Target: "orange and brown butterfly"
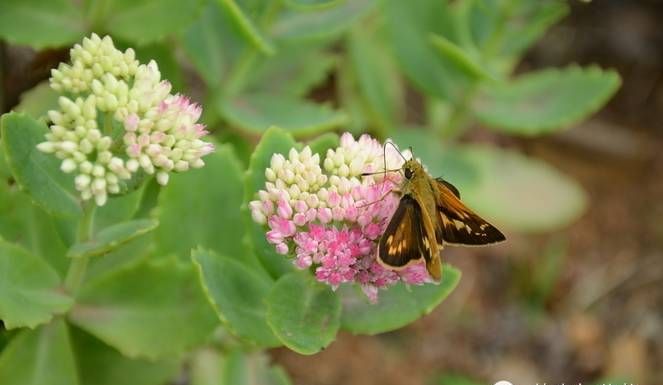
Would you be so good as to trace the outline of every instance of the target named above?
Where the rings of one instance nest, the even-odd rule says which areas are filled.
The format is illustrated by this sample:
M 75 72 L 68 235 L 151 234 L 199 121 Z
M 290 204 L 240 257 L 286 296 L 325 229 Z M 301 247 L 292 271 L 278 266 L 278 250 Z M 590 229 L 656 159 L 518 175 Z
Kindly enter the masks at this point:
M 431 177 L 418 160 L 414 159 L 406 160 L 400 170 L 404 177 L 397 191 L 401 196 L 399 204 L 379 242 L 378 249 L 378 261 L 390 269 L 399 270 L 410 264 L 425 261 L 428 273 L 434 280 L 439 281 L 442 275 L 440 253 L 445 245 L 454 245 L 477 246 L 496 243 L 506 240 L 505 236 L 496 228 L 471 210 L 461 201 L 458 189 L 444 179 Z

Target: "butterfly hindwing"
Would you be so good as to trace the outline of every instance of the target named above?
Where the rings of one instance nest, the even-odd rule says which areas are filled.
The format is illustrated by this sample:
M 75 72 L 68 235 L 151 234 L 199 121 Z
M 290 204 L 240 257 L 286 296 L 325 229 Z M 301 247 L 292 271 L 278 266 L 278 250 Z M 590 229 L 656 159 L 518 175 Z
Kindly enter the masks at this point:
M 415 199 L 409 195 L 404 195 L 400 200 L 399 204 L 386 229 L 379 242 L 378 255 L 381 262 L 386 265 L 393 268 L 400 268 L 406 266 L 411 262 L 421 260 L 425 246 L 423 236 L 424 231 L 422 227 L 421 208 Z
M 436 227 L 436 238 L 438 243 L 442 243 L 462 245 L 482 245 L 500 242 L 505 240 L 505 236 L 496 228 L 468 208 L 460 201 L 458 190 L 448 182 L 437 178 L 434 183 L 434 190 L 436 194 L 436 201 L 438 209 L 438 223 Z

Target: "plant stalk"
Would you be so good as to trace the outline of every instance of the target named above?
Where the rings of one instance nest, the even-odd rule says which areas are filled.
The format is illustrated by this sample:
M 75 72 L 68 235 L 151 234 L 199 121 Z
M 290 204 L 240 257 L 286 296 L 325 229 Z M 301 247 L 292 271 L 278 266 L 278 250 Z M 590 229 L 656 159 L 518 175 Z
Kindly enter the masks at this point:
M 89 257 L 82 257 L 78 258 L 73 258 L 68 269 L 64 284 L 65 290 L 71 293 L 75 293 L 80 286 L 86 273 Z M 87 241 L 92 238 L 94 213 L 96 208 L 94 202 L 90 201 L 83 206 L 83 215 L 79 221 L 76 240 L 79 243 Z

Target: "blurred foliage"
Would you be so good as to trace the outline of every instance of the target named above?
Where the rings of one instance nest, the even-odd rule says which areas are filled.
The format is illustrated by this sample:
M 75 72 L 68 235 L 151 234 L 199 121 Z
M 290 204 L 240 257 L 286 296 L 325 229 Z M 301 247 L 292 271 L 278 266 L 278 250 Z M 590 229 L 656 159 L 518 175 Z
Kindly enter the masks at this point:
M 134 191 L 112 199 L 91 218 L 84 217 L 68 176 L 60 172 L 56 160 L 35 150 L 46 129 L 45 112 L 55 104 L 55 94 L 43 83 L 23 93 L 17 112 L 3 115 L 0 154 L 0 269 L 10 277 L 0 282 L 0 318 L 8 329 L 21 328 L 12 339 L 0 331 L 0 384 L 118 383 L 160 384 L 179 373 L 183 354 L 200 345 L 209 346 L 189 357 L 191 384 L 234 383 L 290 384 L 282 369 L 270 366 L 266 357 L 250 350 L 284 345 L 303 354 L 313 354 L 332 342 L 339 329 L 369 335 L 397 329 L 429 312 L 449 294 L 460 278 L 460 271 L 448 266 L 442 285 L 411 288 L 393 287 L 372 307 L 351 288 L 342 288 L 337 295 L 298 272 L 265 241 L 263 229 L 251 222 L 244 205 L 264 183 L 264 170 L 273 154 L 307 143 L 320 155 L 338 143 L 338 131 L 369 132 L 383 139 L 391 137 L 403 148 L 411 146 L 432 172 L 456 184 L 468 204 L 510 232 L 545 232 L 565 227 L 584 212 L 586 196 L 576 182 L 543 162 L 498 146 L 459 143 L 462 136 L 479 125 L 499 135 L 536 136 L 563 131 L 601 108 L 620 86 L 620 77 L 613 71 L 579 66 L 514 73 L 522 54 L 569 11 L 564 1 L 508 0 L 407 1 L 395 0 L 195 0 L 93 0 L 77 3 L 61 0 L 5 0 L 0 3 L 0 38 L 11 44 L 26 45 L 38 50 L 71 46 L 90 32 L 109 34 L 126 46 L 135 46 L 139 59 L 155 59 L 176 90 L 200 96 L 205 122 L 221 144 L 203 169 L 175 176 L 163 190 L 149 178 Z M 552 244 L 543 257 L 546 262 L 521 283 L 537 307 L 545 301 L 558 274 L 565 247 Z M 62 290 L 70 258 L 92 257 L 76 297 Z M 212 332 L 222 325 L 239 341 L 238 349 L 225 349 Z M 93 240 L 77 243 L 76 222 L 93 221 Z M 436 384 L 472 384 L 470 379 L 446 376 Z

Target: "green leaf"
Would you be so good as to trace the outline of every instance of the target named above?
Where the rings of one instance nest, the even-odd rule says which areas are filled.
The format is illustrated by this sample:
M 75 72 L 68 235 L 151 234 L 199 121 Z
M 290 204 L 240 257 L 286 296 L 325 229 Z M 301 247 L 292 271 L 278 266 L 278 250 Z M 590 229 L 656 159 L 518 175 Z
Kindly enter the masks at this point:
M 127 194 L 121 195 L 111 195 L 104 206 L 97 207 L 94 214 L 93 223 L 94 233 L 118 223 L 126 221 L 134 217 L 138 210 L 142 200 L 146 193 L 146 188 L 140 188 Z M 155 183 L 154 179 L 149 179 Z
M 297 145 L 291 135 L 278 127 L 271 127 L 265 132 L 252 155 L 250 160 L 249 167 L 245 175 L 245 203 L 257 198 L 257 192 L 265 187 L 265 169 L 269 167 L 272 155 L 278 153 L 286 154 Z M 271 276 L 275 278 L 293 270 L 292 263 L 283 256 L 276 253 L 273 245 L 269 244 L 266 239 L 264 226 L 258 224 L 252 221 L 250 214 L 244 205 L 244 216 L 247 221 L 249 230 L 249 236 L 253 250 Z
M 494 79 L 494 77 L 485 69 L 479 63 L 480 58 L 474 58 L 467 52 L 460 47 L 443 36 L 435 34 L 431 34 L 430 37 L 430 42 L 437 50 L 440 55 L 446 59 L 456 64 L 460 70 L 470 77 L 477 80 Z
M 204 342 L 218 323 L 201 289 L 192 266 L 179 264 L 170 259 L 159 263 L 143 263 L 107 274 L 85 284 L 79 292 L 78 302 L 70 313 L 70 320 L 83 329 L 120 351 L 123 355 L 134 358 L 139 357 L 154 359 L 180 354 L 195 346 Z
M 307 272 L 294 272 L 281 277 L 273 287 L 267 298 L 267 320 L 275 335 L 289 348 L 301 354 L 313 354 L 322 350 L 334 340 L 340 325 L 341 305 L 337 296 L 330 287 L 318 282 Z
M 473 83 L 473 79 L 464 72 L 454 61 L 440 55 L 430 43 L 430 34 L 436 34 L 442 36 L 452 41 L 455 26 L 454 15 L 447 1 L 433 0 L 421 0 L 414 2 L 410 2 L 399 0 L 386 0 L 383 4 L 387 20 L 387 24 L 395 54 L 405 74 L 419 89 L 432 96 L 447 100 L 455 101 L 461 99 L 466 91 Z
M 170 357 L 164 360 L 156 361 L 137 359 L 130 359 L 121 355 L 121 353 L 105 344 L 87 333 L 77 328 L 73 328 L 71 333 L 73 349 L 76 355 L 77 367 L 83 384 L 106 385 L 128 384 L 135 385 L 163 385 L 178 374 L 180 363 L 176 358 Z
M 137 219 L 112 225 L 98 232 L 89 240 L 85 242 L 74 244 L 67 253 L 67 256 L 71 258 L 82 258 L 99 256 L 107 253 L 130 241 L 135 238 L 154 230 L 158 225 L 158 221 L 151 219 Z
M 14 44 L 28 45 L 36 49 L 51 47 L 67 46 L 79 40 L 85 31 L 84 21 L 79 7 L 70 1 L 66 0 L 54 0 L 50 1 L 34 0 L 3 0 L 0 4 L 0 37 Z
M 314 154 L 320 154 L 321 159 L 324 159 L 329 149 L 334 149 L 339 146 L 340 142 L 340 138 L 338 134 L 331 132 L 320 135 L 306 144 L 311 148 L 311 149 Z
M 584 191 L 577 183 L 542 161 L 527 157 L 515 152 L 479 145 L 458 147 L 459 153 L 479 174 L 475 183 L 466 186 L 458 185 L 461 195 L 471 208 L 486 218 L 493 220 L 496 225 L 520 231 L 543 232 L 555 230 L 568 225 L 578 218 L 585 210 L 587 201 Z
M 183 1 L 177 0 L 110 0 L 105 9 L 105 17 L 99 18 L 100 24 L 93 28 L 110 32 L 115 37 L 141 44 L 146 44 L 160 40 L 166 36 L 184 29 L 194 20 L 201 10 L 202 0 Z
M 188 28 L 182 35 L 182 46 L 190 59 L 193 65 L 209 87 L 220 86 L 226 64 L 224 60 L 225 54 L 224 34 L 223 25 L 224 20 L 219 8 L 217 2 L 210 2 L 201 14 L 199 19 Z
M 313 87 L 325 81 L 328 75 L 337 63 L 337 56 L 307 44 L 297 44 L 280 47 L 277 55 L 264 58 L 251 71 L 251 75 L 246 86 L 246 93 L 262 92 L 277 95 L 305 96 Z
M 260 33 L 258 29 L 251 20 L 244 12 L 240 6 L 233 0 L 218 0 L 221 6 L 225 8 L 241 31 L 245 38 L 258 50 L 267 55 L 271 55 L 276 52 L 274 46 Z
M 146 260 L 153 255 L 155 247 L 153 238 L 153 232 L 144 236 L 136 238 L 108 253 L 102 258 L 96 258 L 91 260 L 86 274 L 86 279 L 89 280 L 95 279 L 111 272 L 119 270 Z M 72 261 L 68 257 L 67 260 Z
M 367 334 L 372 335 L 394 330 L 402 327 L 429 313 L 439 305 L 453 290 L 457 286 L 462 273 L 454 267 L 447 264 L 443 268 L 442 280 L 439 285 L 428 284 L 420 286 L 407 286 L 401 283 L 380 291 L 377 305 L 371 305 L 367 300 L 364 294 L 358 292 L 355 287 L 342 287 L 341 291 L 343 307 L 342 328 L 356 334 Z
M 11 182 L 13 180 L 7 175 L 1 175 L 5 172 L 0 171 L 0 236 L 9 242 L 22 246 L 31 253 L 42 257 L 63 276 L 70 262 L 65 256 L 67 247 L 59 235 L 57 219 L 51 217 L 40 208 L 34 204 L 27 194 L 19 190 L 19 186 Z M 0 160 L 4 160 L 4 156 L 0 152 Z
M 29 116 L 36 117 L 41 121 L 46 122 L 47 118 L 47 113 L 49 110 L 58 109 L 58 104 L 57 102 L 58 96 L 57 92 L 51 89 L 48 81 L 44 81 L 25 92 L 21 95 L 20 102 L 14 109 L 17 112 L 24 113 Z
M 61 318 L 36 330 L 25 330 L 16 336 L 4 350 L 0 356 L 0 383 L 4 385 L 78 385 L 79 381 L 68 333 L 67 326 Z
M 164 255 L 175 253 L 182 258 L 188 259 L 192 249 L 198 246 L 212 249 L 218 253 L 238 259 L 251 259 L 243 240 L 246 233 L 240 210 L 244 197 L 241 167 L 230 146 L 224 145 L 218 147 L 215 152 L 205 157 L 206 167 L 175 175 L 161 193 L 159 199 L 158 218 L 161 224 L 155 233 L 159 252 Z
M 74 189 L 72 176 L 63 173 L 59 168 L 59 162 L 53 155 L 41 153 L 35 146 L 45 140 L 44 136 L 46 129 L 45 125 L 25 115 L 16 113 L 9 113 L 2 116 L 0 121 L 1 127 L 2 142 L 9 166 L 18 183 L 29 192 L 35 202 L 51 213 L 69 216 L 78 216 L 82 211 Z
M 365 16 L 376 6 L 377 2 L 373 0 L 355 0 L 339 2 L 337 5 L 322 8 L 295 10 L 287 10 L 282 13 L 271 27 L 271 34 L 276 39 L 284 41 L 291 40 L 324 39 L 334 37 L 342 33 Z
M 512 16 L 509 18 L 507 26 L 504 30 L 504 35 L 502 39 L 502 46 L 500 50 L 502 55 L 518 55 L 524 52 L 525 50 L 542 37 L 548 28 L 566 16 L 569 12 L 569 5 L 562 0 L 547 1 L 525 0 L 517 2 L 517 8 Z
M 197 268 L 201 282 L 210 301 L 222 321 L 239 337 L 262 347 L 275 347 L 281 344 L 272 332 L 265 319 L 266 307 L 264 300 L 273 285 L 272 280 L 251 270 L 236 260 L 210 252 L 198 249 L 192 253 L 192 259 Z
M 222 100 L 218 106 L 220 114 L 231 124 L 249 133 L 256 134 L 262 134 L 270 127 L 274 125 L 286 130 L 297 136 L 310 136 L 330 130 L 345 124 L 348 117 L 342 112 L 333 110 L 329 106 L 316 104 L 308 101 L 282 95 L 256 94 L 247 94 L 231 100 Z
M 248 354 L 238 350 L 232 350 L 227 356 L 224 363 L 220 381 L 215 382 L 221 384 L 244 385 L 252 385 L 256 384 L 265 385 L 290 385 L 291 382 L 283 369 L 278 366 L 270 366 L 268 356 L 263 352 Z
M 581 68 L 573 66 L 565 69 L 549 69 L 525 74 L 508 83 L 484 88 L 481 97 L 474 103 L 474 113 L 482 123 L 509 133 L 524 135 L 536 135 L 550 132 L 573 125 L 601 108 L 617 90 L 621 82 L 618 74 L 612 70 L 604 71 L 596 67 Z
M 349 42 L 349 59 L 361 94 L 366 101 L 370 115 L 375 122 L 384 129 L 390 129 L 399 121 L 402 114 L 401 106 L 404 102 L 401 81 L 393 63 L 392 57 L 388 55 L 384 47 L 375 37 L 371 37 L 363 28 L 356 27 L 350 35 Z
M 71 307 L 73 302 L 71 298 L 62 292 L 60 279 L 56 271 L 41 259 L 12 244 L 0 239 L 0 271 L 2 275 L 0 282 L 0 317 L 8 329 L 27 326 L 31 328 L 51 320 L 54 314 L 61 314 L 65 312 Z

